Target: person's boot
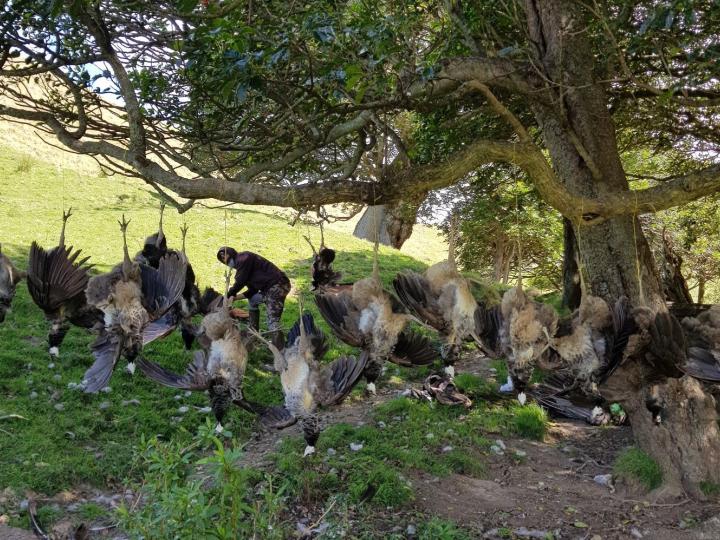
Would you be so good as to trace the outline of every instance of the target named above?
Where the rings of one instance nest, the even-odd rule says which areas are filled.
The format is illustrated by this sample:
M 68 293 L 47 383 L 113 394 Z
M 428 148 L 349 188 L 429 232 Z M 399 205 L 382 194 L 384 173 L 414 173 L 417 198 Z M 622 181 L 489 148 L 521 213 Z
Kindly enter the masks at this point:
M 248 311 L 249 315 L 248 320 L 248 324 L 249 328 L 259 331 L 260 321 L 260 310 L 257 308 L 250 308 Z

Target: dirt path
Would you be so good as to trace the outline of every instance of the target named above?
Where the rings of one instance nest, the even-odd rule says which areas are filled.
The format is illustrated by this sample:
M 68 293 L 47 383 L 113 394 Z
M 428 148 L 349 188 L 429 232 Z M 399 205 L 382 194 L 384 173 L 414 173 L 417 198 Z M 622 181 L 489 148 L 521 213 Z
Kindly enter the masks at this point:
M 495 444 L 505 448 L 501 454 L 491 453 L 485 457 L 487 472 L 483 480 L 461 475 L 439 478 L 417 470 L 410 477 L 416 496 L 412 507 L 385 518 L 398 531 L 397 523 L 417 519 L 417 513 L 449 519 L 474 531 L 477 538 L 540 538 L 598 540 L 622 539 L 683 540 L 720 540 L 720 515 L 720 505 L 682 500 L 669 505 L 654 505 L 620 487 L 616 489 L 597 483 L 594 478 L 611 472 L 613 463 L 620 452 L 633 443 L 629 427 L 592 427 L 582 423 L 559 421 L 552 424 L 549 436 L 542 442 L 505 438 Z M 378 395 L 370 400 L 357 397 L 326 413 L 327 423 L 344 422 L 358 426 L 371 421 L 372 410 L 376 405 L 398 396 L 408 385 L 402 383 L 395 386 L 387 384 L 378 388 Z M 285 430 L 260 433 L 246 445 L 242 463 L 263 468 L 273 465 L 268 458 L 284 437 L 301 433 L 298 425 Z M 115 508 L 122 498 L 133 499 L 131 492 L 107 496 L 96 490 L 79 489 L 71 493 L 58 494 L 51 501 L 68 512 L 81 501 L 93 501 L 110 509 Z M 493 377 L 493 371 L 483 357 L 472 357 L 458 367 L 458 371 Z M 109 530 L 92 534 L 92 538 L 123 537 L 121 532 Z M 22 538 L 18 532 L 0 528 L 0 538 Z
M 416 494 L 414 510 L 454 521 L 463 526 L 473 528 L 481 538 L 547 538 L 549 532 L 555 539 L 565 538 L 589 540 L 634 539 L 672 540 L 679 539 L 720 539 L 720 520 L 710 518 L 720 514 L 720 505 L 685 501 L 664 505 L 655 505 L 621 487 L 609 487 L 594 481 L 595 476 L 611 473 L 613 463 L 620 452 L 633 443 L 629 427 L 593 427 L 579 422 L 555 421 L 545 442 L 506 438 L 501 441 L 505 449 L 502 455 L 490 454 L 487 458 L 487 475 L 483 480 L 460 475 L 439 478 L 417 470 L 411 478 Z M 385 387 L 371 401 L 355 399 L 328 413 L 328 421 L 360 425 L 369 421 L 373 406 L 399 395 L 404 387 Z M 298 427 L 283 432 L 267 434 L 247 445 L 244 461 L 257 466 L 264 464 L 267 453 L 275 448 L 281 438 L 290 434 L 299 434 Z M 469 372 L 492 378 L 493 372 L 485 359 L 475 356 L 459 366 L 459 372 Z

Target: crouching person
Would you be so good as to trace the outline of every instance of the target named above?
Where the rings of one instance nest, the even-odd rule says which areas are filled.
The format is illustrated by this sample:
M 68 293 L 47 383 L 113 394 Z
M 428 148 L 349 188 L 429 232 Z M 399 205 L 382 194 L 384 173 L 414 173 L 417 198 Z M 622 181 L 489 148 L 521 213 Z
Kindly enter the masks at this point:
M 284 338 L 281 326 L 281 318 L 284 308 L 284 304 L 291 287 L 290 282 L 286 274 L 270 261 L 259 255 L 248 251 L 238 253 L 235 249 L 228 247 L 221 247 L 217 254 L 218 260 L 236 271 L 235 280 L 233 285 L 228 292 L 229 299 L 247 298 L 250 304 L 249 315 L 249 325 L 259 330 L 260 304 L 264 303 L 266 307 L 267 324 L 273 344 L 281 350 L 284 345 Z M 243 288 L 248 288 L 242 293 Z

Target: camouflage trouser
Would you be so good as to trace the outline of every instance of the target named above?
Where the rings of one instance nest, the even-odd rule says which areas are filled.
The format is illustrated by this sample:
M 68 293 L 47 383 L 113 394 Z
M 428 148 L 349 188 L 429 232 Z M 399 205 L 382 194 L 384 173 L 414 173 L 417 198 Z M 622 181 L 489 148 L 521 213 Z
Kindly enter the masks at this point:
M 259 309 L 260 303 L 265 303 L 267 314 L 267 325 L 270 332 L 281 330 L 281 318 L 284 308 L 284 302 L 291 288 L 289 282 L 274 285 L 264 292 L 255 294 L 250 300 L 250 309 Z

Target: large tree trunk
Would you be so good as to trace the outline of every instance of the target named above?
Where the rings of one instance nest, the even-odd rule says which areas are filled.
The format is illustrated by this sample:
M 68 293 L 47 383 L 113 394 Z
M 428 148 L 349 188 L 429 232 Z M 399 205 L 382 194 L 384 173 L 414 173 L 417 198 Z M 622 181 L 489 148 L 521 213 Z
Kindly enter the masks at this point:
M 370 206 L 364 211 L 353 232 L 354 236 L 374 242 L 377 233 L 379 243 L 399 249 L 410 236 L 417 218 L 417 212 L 427 194 L 421 193 L 392 205 L 384 205 Z
M 603 394 L 609 399 L 620 402 L 630 418 L 634 436 L 638 446 L 654 458 L 663 471 L 663 485 L 657 495 L 680 495 L 684 492 L 696 498 L 705 498 L 699 486 L 704 482 L 720 483 L 720 430 L 718 426 L 715 399 L 704 390 L 700 382 L 688 376 L 677 379 L 670 379 L 655 387 L 651 396 L 650 387 L 643 385 L 643 366 L 638 363 L 630 363 L 620 368 L 611 379 Z M 660 424 L 656 424 L 646 405 L 646 400 L 651 397 L 665 404 L 664 411 Z
M 592 69 L 595 63 L 584 30 L 585 23 L 579 3 L 568 0 L 526 0 L 530 36 L 536 48 L 536 62 L 552 82 L 553 103 L 532 105 L 556 173 L 571 190 L 592 197 L 601 197 L 606 193 L 628 192 L 629 188 L 617 149 L 614 124 L 609 112 L 607 98 Z M 645 397 L 650 391 L 647 378 L 614 377 L 615 392 L 628 413 L 637 444 L 663 467 L 666 485 L 672 492 L 684 488 L 697 496 L 700 481 L 720 479 L 720 441 L 712 397 L 704 393 L 699 384 L 686 380 L 670 380 L 659 389 L 667 403 L 669 422 L 666 426 L 658 428 L 652 424 L 652 415 L 645 406 Z M 579 263 L 588 292 L 614 303 L 620 296 L 627 296 L 633 305 L 666 310 L 663 292 L 650 248 L 637 218 L 623 215 L 595 225 L 574 224 L 579 254 Z M 706 462 L 716 467 L 712 473 Z M 707 440 L 708 432 L 716 440 Z
M 661 273 L 664 293 L 667 300 L 672 302 L 683 303 L 692 303 L 693 301 L 686 281 L 681 272 L 682 258 L 675 250 L 673 246 L 670 238 L 666 231 L 662 232 L 662 262 Z
M 574 310 L 579 307 L 581 299 L 581 282 L 577 260 L 577 243 L 571 221 L 563 217 L 564 244 L 563 261 L 563 290 L 562 305 L 570 310 Z

